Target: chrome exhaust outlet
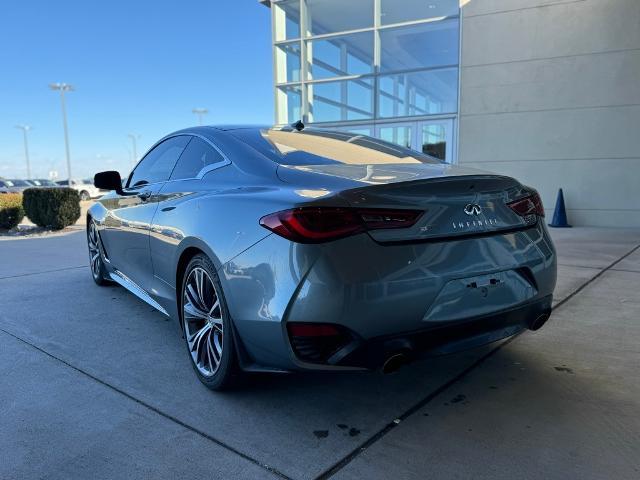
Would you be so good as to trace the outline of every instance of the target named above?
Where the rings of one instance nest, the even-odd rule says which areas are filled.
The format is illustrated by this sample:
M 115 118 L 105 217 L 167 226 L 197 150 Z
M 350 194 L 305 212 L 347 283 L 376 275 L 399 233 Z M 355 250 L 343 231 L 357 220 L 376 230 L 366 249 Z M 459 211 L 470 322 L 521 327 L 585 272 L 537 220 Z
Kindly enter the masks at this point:
M 550 312 L 546 312 L 542 314 L 541 314 L 530 324 L 529 329 L 533 331 L 535 331 L 539 329 L 546 323 L 550 316 Z
M 382 367 L 382 373 L 387 374 L 393 373 L 409 362 L 409 357 L 404 353 L 396 353 L 387 358 Z

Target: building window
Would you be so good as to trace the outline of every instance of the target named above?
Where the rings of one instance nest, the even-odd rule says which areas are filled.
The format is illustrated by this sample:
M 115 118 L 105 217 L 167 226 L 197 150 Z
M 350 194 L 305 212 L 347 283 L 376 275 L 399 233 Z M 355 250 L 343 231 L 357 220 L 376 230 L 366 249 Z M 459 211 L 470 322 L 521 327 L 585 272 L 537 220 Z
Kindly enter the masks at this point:
M 450 113 L 455 113 L 457 109 L 458 77 L 457 67 L 446 69 L 430 70 L 380 76 L 378 83 L 378 117 L 383 118 L 411 116 L 419 116 Z
M 307 76 L 308 80 L 346 76 L 368 74 L 373 72 L 374 54 L 374 35 L 373 31 L 306 41 L 306 48 L 308 61 Z
M 447 133 L 444 126 L 440 124 L 427 124 L 422 125 L 421 138 L 421 151 L 424 153 L 443 160 L 447 159 L 447 154 L 446 150 L 447 146 Z
M 397 144 L 420 150 L 447 161 L 454 161 L 458 108 L 460 9 L 456 0 L 272 0 L 276 102 L 276 123 L 288 125 L 302 118 L 304 122 L 337 129 L 371 134 Z
M 451 16 L 457 16 L 459 9 L 459 0 L 381 0 L 381 24 L 386 25 L 425 19 L 436 19 Z
M 381 126 L 379 130 L 379 138 L 386 141 L 408 148 L 413 148 L 412 126 Z
M 459 40 L 458 19 L 444 20 L 396 28 L 380 29 L 380 39 L 381 51 L 380 68 L 382 72 L 426 68 L 447 65 L 458 65 L 458 46 Z
M 300 82 L 301 78 L 301 61 L 300 44 L 299 41 L 275 45 L 275 56 L 276 62 L 275 66 L 276 70 L 276 82 L 279 83 Z
M 273 20 L 274 36 L 276 41 L 289 40 L 300 37 L 300 0 L 285 0 L 273 4 Z
M 306 5 L 307 31 L 306 36 L 314 36 L 359 29 L 370 28 L 374 26 L 374 0 L 302 0 Z
M 276 90 L 276 100 L 277 122 L 280 124 L 291 123 L 302 118 L 302 91 L 300 85 L 295 85 L 291 86 L 279 86 Z
M 307 85 L 309 105 L 309 121 L 316 122 L 327 122 L 368 119 L 373 118 L 373 79 L 359 79 L 353 80 L 313 83 Z

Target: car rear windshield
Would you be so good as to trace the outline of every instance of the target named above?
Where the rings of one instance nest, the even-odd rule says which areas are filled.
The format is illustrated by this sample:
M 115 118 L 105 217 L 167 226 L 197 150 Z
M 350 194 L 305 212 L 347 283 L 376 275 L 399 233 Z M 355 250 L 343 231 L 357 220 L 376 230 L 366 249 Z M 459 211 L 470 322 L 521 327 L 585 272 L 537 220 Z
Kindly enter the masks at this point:
M 439 159 L 387 142 L 367 136 L 346 132 L 315 129 L 305 129 L 301 131 L 290 129 L 239 129 L 231 132 L 237 137 L 270 159 L 280 164 L 287 165 L 311 165 L 344 164 L 360 165 L 371 164 L 417 164 L 421 163 L 438 164 L 443 163 Z

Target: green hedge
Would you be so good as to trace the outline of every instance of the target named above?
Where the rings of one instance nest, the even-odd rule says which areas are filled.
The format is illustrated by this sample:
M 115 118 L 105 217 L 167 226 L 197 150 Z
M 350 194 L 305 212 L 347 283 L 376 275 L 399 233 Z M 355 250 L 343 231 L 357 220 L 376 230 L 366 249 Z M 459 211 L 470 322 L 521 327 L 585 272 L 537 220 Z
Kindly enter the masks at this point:
M 75 190 L 70 188 L 29 188 L 24 191 L 23 198 L 23 204 L 26 215 L 35 224 L 42 227 L 58 230 L 74 224 L 79 218 L 81 214 L 79 193 Z
M 21 222 L 25 215 L 25 212 L 23 208 L 23 203 L 22 195 L 17 193 L 11 193 L 7 194 L 0 194 L 0 229 L 11 229 L 16 227 Z

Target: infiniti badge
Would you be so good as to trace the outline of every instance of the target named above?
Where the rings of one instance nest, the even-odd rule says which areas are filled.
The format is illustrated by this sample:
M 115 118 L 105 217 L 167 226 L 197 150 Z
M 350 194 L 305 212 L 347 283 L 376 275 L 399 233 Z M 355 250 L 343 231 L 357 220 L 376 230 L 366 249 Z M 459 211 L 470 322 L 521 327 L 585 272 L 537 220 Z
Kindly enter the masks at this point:
M 470 204 L 472 203 L 465 205 L 464 210 L 465 214 L 470 215 L 480 215 L 480 214 L 482 210 L 479 204 Z

